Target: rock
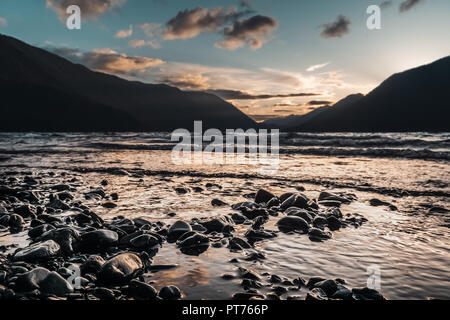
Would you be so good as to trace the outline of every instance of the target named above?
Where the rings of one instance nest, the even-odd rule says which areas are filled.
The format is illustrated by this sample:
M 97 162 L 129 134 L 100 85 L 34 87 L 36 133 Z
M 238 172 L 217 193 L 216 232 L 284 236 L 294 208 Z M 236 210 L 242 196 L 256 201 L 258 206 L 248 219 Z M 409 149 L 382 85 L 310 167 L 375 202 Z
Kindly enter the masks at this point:
M 321 215 L 317 215 L 313 220 L 312 222 L 313 226 L 318 228 L 322 228 L 328 224 L 327 219 L 323 216 Z
M 14 212 L 24 218 L 28 218 L 35 215 L 36 213 L 36 208 L 30 205 L 24 205 L 14 209 Z
M 97 255 L 91 255 L 80 267 L 81 273 L 83 274 L 87 274 L 89 273 L 93 274 L 97 274 L 101 271 L 102 267 L 105 263 L 104 259 L 101 256 Z
M 108 301 L 115 300 L 115 296 L 113 291 L 110 289 L 102 287 L 97 287 L 99 288 L 95 288 L 94 293 L 93 291 L 94 296 L 100 299 L 100 300 L 104 300 Z
M 39 239 L 41 241 L 52 240 L 59 244 L 64 254 L 69 255 L 75 251 L 74 246 L 80 238 L 78 231 L 70 227 L 62 227 L 64 228 L 53 229 L 43 234 Z
M 302 218 L 294 216 L 288 216 L 280 219 L 277 223 L 278 226 L 281 231 L 298 231 L 307 232 L 309 228 L 309 226 L 307 222 Z
M 129 295 L 136 299 L 143 300 L 149 300 L 154 299 L 157 297 L 158 293 L 152 286 L 143 282 L 141 282 L 137 280 L 131 280 L 129 285 L 128 292 Z
M 255 217 L 253 224 L 252 223 L 252 228 L 256 230 L 261 228 L 267 221 L 264 217 L 257 217 L 256 219 Z
M 45 206 L 48 208 L 51 208 L 57 210 L 61 210 L 66 211 L 64 210 L 69 210 L 70 208 L 67 204 L 56 198 Z
M 280 277 L 276 275 L 272 275 L 269 281 L 272 283 L 281 283 L 282 281 L 281 277 Z
M 37 289 L 44 295 L 64 296 L 73 292 L 72 286 L 62 277 L 58 273 L 50 271 L 44 268 L 39 267 L 19 276 L 16 281 L 16 287 L 19 292 L 28 292 Z
M 231 274 L 222 274 L 221 277 L 222 279 L 227 280 L 231 280 L 235 279 L 235 276 Z
M 363 288 L 353 288 L 352 291 L 354 297 L 358 300 L 372 300 L 381 301 L 386 299 L 376 290 L 365 287 Z
M 179 188 L 175 188 L 176 193 L 179 195 L 183 195 L 188 193 L 190 191 L 186 188 L 177 187 Z
M 259 276 L 259 275 L 252 271 L 244 268 L 240 268 L 239 271 L 241 274 L 241 278 L 244 279 L 259 280 L 257 281 L 261 280 Z
M 279 286 L 274 286 L 272 289 L 274 293 L 278 296 L 280 296 L 286 293 L 287 293 L 287 289 L 285 287 Z
M 140 257 L 133 253 L 122 253 L 112 258 L 105 263 L 102 267 L 99 273 L 99 282 L 112 285 L 121 285 L 126 283 L 136 277 L 144 271 L 144 265 Z
M 241 282 L 241 286 L 243 286 L 245 290 L 252 289 L 258 289 L 262 287 L 262 284 L 258 281 L 249 279 L 245 279 Z
M 341 221 L 337 218 L 334 216 L 328 216 L 326 220 L 327 220 L 327 224 L 330 230 L 334 231 L 340 229 L 342 225 Z
M 180 248 L 183 253 L 190 255 L 198 255 L 204 252 L 208 249 L 209 245 L 209 238 L 201 234 L 194 232 L 190 233 L 187 233 L 180 238 L 177 243 L 178 247 Z
M 184 234 L 188 232 L 192 231 L 192 226 L 187 223 L 183 221 L 177 221 L 169 228 L 168 233 L 168 238 L 171 239 L 175 240 L 175 241 Z
M 288 198 L 281 204 L 280 208 L 284 211 L 289 208 L 291 207 L 295 207 L 303 209 L 307 209 L 309 207 L 308 205 L 309 199 L 305 196 L 301 194 L 294 194 Z
M 341 203 L 349 204 L 351 201 L 351 200 L 344 197 L 339 196 L 328 192 L 321 192 L 318 199 L 320 203 L 320 201 L 337 201 Z
M 10 215 L 6 215 L 8 214 L 1 216 L 0 219 L 0 226 L 7 227 L 11 226 L 10 225 Z M 22 226 L 22 224 L 19 225 Z M 19 217 L 21 218 L 20 215 Z
M 102 199 L 106 197 L 106 195 L 105 191 L 101 188 L 96 188 L 98 189 L 93 189 L 86 193 L 85 192 L 85 197 L 87 200 L 96 199 Z
M 55 185 L 50 187 L 50 189 L 54 190 L 58 192 L 66 191 L 70 190 L 70 186 L 69 185 L 61 184 L 59 185 Z
M 15 253 L 13 257 L 13 261 L 25 261 L 48 260 L 57 256 L 60 252 L 60 247 L 54 240 L 49 240 L 44 242 L 34 244 Z
M 255 203 L 261 204 L 262 203 L 267 203 L 274 198 L 276 198 L 277 197 L 273 194 L 263 189 L 260 189 L 256 194 L 255 199 Z
M 178 287 L 171 285 L 172 286 L 167 286 L 162 288 L 159 293 L 159 297 L 160 297 L 165 300 L 175 300 L 180 299 L 182 295 L 181 292 Z
M 269 208 L 278 207 L 280 204 L 280 202 L 278 198 L 273 198 L 266 204 L 267 208 Z
M 340 207 L 342 203 L 340 201 L 336 201 L 329 200 L 325 201 L 319 201 L 319 204 L 326 207 Z
M 152 223 L 151 222 L 143 218 L 135 218 L 134 220 L 133 218 L 133 223 L 139 228 L 144 227 L 142 226 L 150 225 L 151 227 Z
M 56 228 L 55 227 L 49 224 L 42 224 L 44 225 L 40 225 L 29 230 L 28 235 L 31 239 L 35 239 L 35 238 L 39 237 L 46 232 L 47 232 Z
M 300 209 L 295 207 L 292 207 L 288 209 L 284 212 L 289 216 L 296 216 L 304 219 L 306 222 L 311 223 L 313 219 L 313 215 L 308 212 L 308 211 L 304 209 Z
M 370 200 L 369 201 L 370 205 L 373 206 L 377 207 L 380 206 L 390 206 L 390 203 L 374 198 Z
M 233 221 L 237 224 L 241 224 L 245 222 L 247 219 L 246 217 L 241 214 L 235 213 L 231 216 L 231 217 Z
M 89 216 L 83 213 L 80 213 L 74 216 L 75 221 L 80 225 L 87 224 L 88 224 L 92 222 L 92 218 Z
M 0 216 L 8 214 L 8 213 L 7 209 L 3 206 L 4 205 L 0 203 Z
M 257 217 L 261 216 L 267 218 L 269 217 L 269 211 L 265 208 L 260 206 L 260 205 L 250 202 L 244 202 L 233 205 L 232 207 L 234 210 L 238 210 L 247 218 L 251 220 L 255 219 Z
M 326 232 L 320 229 L 316 228 L 311 228 L 308 233 L 308 235 L 311 241 L 321 242 L 322 241 L 326 240 L 331 239 L 332 236 L 330 232 Z
M 260 252 L 252 252 L 243 259 L 246 261 L 256 261 L 265 260 L 266 258 L 264 254 Z
M 312 289 L 316 283 L 318 283 L 322 281 L 325 281 L 326 279 L 318 277 L 314 277 L 310 278 L 306 284 L 306 287 L 310 289 Z
M 333 280 L 325 280 L 314 284 L 314 288 L 319 288 L 323 290 L 326 294 L 329 298 L 330 297 L 336 292 L 338 288 L 338 284 Z
M 130 244 L 135 248 L 140 249 L 144 249 L 151 248 L 159 244 L 159 239 L 149 234 L 144 234 L 139 236 L 138 236 L 130 240 Z
M 211 202 L 212 206 L 216 207 L 220 207 L 227 206 L 229 205 L 225 202 L 219 199 L 213 199 Z
M 345 300 L 354 300 L 352 291 L 350 290 L 346 287 L 341 284 L 339 284 L 338 283 L 336 292 L 331 296 L 332 299 Z
M 179 266 L 175 264 L 171 264 L 173 265 L 151 265 L 149 268 L 150 271 L 155 271 L 168 270 L 178 268 Z
M 73 195 L 68 192 L 62 192 L 58 194 L 57 195 L 58 199 L 62 201 L 68 200 L 72 200 L 74 199 Z
M 87 232 L 81 235 L 81 245 L 84 250 L 89 251 L 104 250 L 110 247 L 116 246 L 118 241 L 118 235 L 116 232 L 109 230 L 97 230 L 95 231 Z
M 245 235 L 249 240 L 256 241 L 266 239 L 275 238 L 276 236 L 276 234 L 275 233 L 262 230 L 249 230 Z
M 200 222 L 208 231 L 209 232 L 222 232 L 226 225 L 226 224 L 222 219 L 218 219 L 217 218 L 204 222 Z
M 13 214 L 9 216 L 8 215 L 9 219 L 8 220 L 11 231 L 16 232 L 20 232 L 25 224 L 25 223 L 24 219 L 19 215 L 15 214 Z
M 209 231 L 205 228 L 205 227 L 199 224 L 196 223 L 191 225 L 193 231 L 196 231 L 201 233 Z
M 101 205 L 105 208 L 112 209 L 117 207 L 118 206 L 114 203 L 110 202 L 106 202 Z
M 293 195 L 297 194 L 296 193 L 292 193 L 292 192 L 290 193 L 286 193 L 282 194 L 279 198 L 281 204 L 282 203 L 286 200 Z
M 249 249 L 253 247 L 245 240 L 241 238 L 237 237 L 233 237 L 229 242 L 229 248 L 233 250 L 238 250 Z
M 306 300 L 317 301 L 329 300 L 326 294 L 322 289 L 318 288 L 313 288 L 308 294 L 307 292 Z
M 253 298 L 265 299 L 264 298 L 264 296 L 260 294 L 256 293 L 249 292 L 246 292 L 242 293 L 237 293 L 233 294 L 232 299 L 235 300 L 247 301 L 252 299 Z

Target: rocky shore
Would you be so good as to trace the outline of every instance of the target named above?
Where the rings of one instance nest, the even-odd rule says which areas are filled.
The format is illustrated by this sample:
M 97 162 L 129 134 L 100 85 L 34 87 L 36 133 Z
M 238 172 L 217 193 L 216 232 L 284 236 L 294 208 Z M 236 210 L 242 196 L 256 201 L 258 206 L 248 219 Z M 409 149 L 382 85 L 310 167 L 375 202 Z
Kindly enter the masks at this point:
M 355 200 L 352 195 L 336 194 L 323 191 L 317 199 L 310 199 L 300 192 L 275 195 L 263 189 L 247 196 L 248 201 L 231 205 L 220 199 L 211 199 L 212 207 L 230 208 L 230 213 L 221 217 L 181 220 L 169 224 L 164 221 L 150 221 L 144 218 L 130 219 L 124 216 L 117 216 L 109 220 L 103 219 L 75 196 L 78 191 L 72 184 L 73 178 L 67 175 L 64 183 L 40 186 L 43 191 L 37 192 L 33 191 L 40 181 L 30 174 L 18 177 L 5 176 L 0 179 L 0 232 L 14 234 L 26 232 L 30 245 L 18 249 L 16 243 L 0 247 L 0 300 L 36 300 L 40 299 L 75 300 L 170 300 L 186 298 L 181 290 L 173 285 L 161 286 L 147 279 L 146 274 L 176 267 L 176 265 L 158 265 L 153 263 L 153 259 L 165 243 L 175 244 L 177 250 L 186 255 L 199 256 L 209 250 L 220 248 L 242 253 L 242 260 L 264 262 L 265 254 L 254 246 L 260 241 L 269 241 L 282 233 L 289 235 L 300 234 L 316 242 L 326 241 L 333 237 L 334 232 L 342 228 L 357 228 L 367 221 L 362 215 L 341 212 L 340 206 Z M 383 296 L 375 290 L 367 288 L 349 288 L 344 279 L 327 279 L 319 276 L 305 279 L 300 275 L 292 280 L 273 273 L 259 273 L 240 265 L 240 258 L 222 262 L 235 265 L 235 273 L 223 274 L 221 279 L 240 282 L 242 290 L 233 294 L 230 298 L 240 300 L 258 299 L 321 300 L 384 300 Z M 107 208 L 116 208 L 120 193 L 109 194 L 105 191 L 108 181 L 104 180 L 100 185 L 83 194 L 85 200 L 98 199 Z M 186 188 L 181 187 L 174 191 L 181 195 L 187 192 Z M 374 203 L 374 205 L 390 205 L 383 203 Z M 237 229 L 246 231 L 238 234 Z

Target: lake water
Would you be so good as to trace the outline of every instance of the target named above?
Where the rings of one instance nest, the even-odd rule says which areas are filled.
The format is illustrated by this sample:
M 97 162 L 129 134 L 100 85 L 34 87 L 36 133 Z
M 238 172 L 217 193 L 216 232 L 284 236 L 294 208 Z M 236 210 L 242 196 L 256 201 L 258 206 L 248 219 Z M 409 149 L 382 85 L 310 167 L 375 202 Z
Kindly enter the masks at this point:
M 378 133 L 374 134 L 282 134 L 280 142 L 280 161 L 278 171 L 264 172 L 259 164 L 217 165 L 176 165 L 172 162 L 171 151 L 174 145 L 168 133 L 69 134 L 0 134 L 0 175 L 19 179 L 25 175 L 31 175 L 40 181 L 34 191 L 39 192 L 47 185 L 75 178 L 71 183 L 77 190 L 76 198 L 102 216 L 109 218 L 120 215 L 132 218 L 141 217 L 170 224 L 174 221 L 231 214 L 231 208 L 213 208 L 210 201 L 216 197 L 230 204 L 247 200 L 246 195 L 256 192 L 260 188 L 268 189 L 278 195 L 300 190 L 310 198 L 317 198 L 321 191 L 355 195 L 357 200 L 340 208 L 343 213 L 358 213 L 369 220 L 361 228 L 349 227 L 333 233 L 333 239 L 323 242 L 311 242 L 307 236 L 278 233 L 278 238 L 257 242 L 256 246 L 267 258 L 258 262 L 242 261 L 243 253 L 231 253 L 227 248 L 211 248 L 198 257 L 184 255 L 172 244 L 165 243 L 153 260 L 155 264 L 178 264 L 177 268 L 151 274 L 156 287 L 172 284 L 179 286 L 188 299 L 227 299 L 235 292 L 241 291 L 239 280 L 226 281 L 219 277 L 224 273 L 236 273 L 237 265 L 229 262 L 233 258 L 240 259 L 239 266 L 252 269 L 259 273 L 271 273 L 290 278 L 319 276 L 325 278 L 344 278 L 351 287 L 366 285 L 370 270 L 378 269 L 381 276 L 381 292 L 389 299 L 450 298 L 450 212 L 450 134 L 415 133 L 405 134 Z M 83 199 L 83 193 L 91 187 L 98 187 L 104 178 L 110 183 L 104 189 L 108 194 L 119 193 L 118 207 L 111 209 L 104 208 L 99 201 Z M 24 246 L 27 242 L 25 234 L 12 235 L 0 232 L 0 245 L 14 243 Z M 399 209 L 394 211 L 385 206 L 373 207 L 368 202 L 374 198 L 389 202 Z M 277 231 L 275 224 L 278 218 L 271 218 L 265 229 Z M 181 195 L 174 190 L 179 186 L 191 191 Z M 193 187 L 201 187 L 203 192 L 193 192 Z M 244 234 L 245 227 L 236 231 Z

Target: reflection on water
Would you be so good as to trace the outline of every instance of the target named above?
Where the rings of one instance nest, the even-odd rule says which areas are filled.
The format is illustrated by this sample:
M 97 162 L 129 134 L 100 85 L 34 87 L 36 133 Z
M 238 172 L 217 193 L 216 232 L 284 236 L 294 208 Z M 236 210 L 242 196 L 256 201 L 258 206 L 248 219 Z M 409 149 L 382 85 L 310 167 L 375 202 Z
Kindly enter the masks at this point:
M 450 161 L 431 158 L 413 159 L 402 156 L 370 156 L 312 155 L 299 152 L 280 154 L 280 171 L 270 176 L 262 176 L 257 165 L 201 165 L 173 166 L 169 150 L 150 150 L 146 147 L 167 143 L 165 134 L 146 136 L 131 134 L 98 137 L 57 135 L 50 137 L 17 135 L 8 139 L 0 134 L 0 148 L 8 159 L 0 161 L 0 172 L 13 171 L 34 172 L 42 184 L 35 186 L 37 193 L 46 183 L 67 182 L 64 172 L 76 177 L 72 185 L 77 188 L 76 198 L 104 217 L 124 216 L 129 217 L 144 217 L 169 223 L 179 219 L 189 220 L 195 217 L 218 216 L 231 213 L 231 208 L 212 208 L 211 199 L 218 198 L 230 204 L 246 200 L 245 196 L 262 188 L 267 188 L 278 194 L 305 189 L 305 195 L 315 199 L 323 190 L 355 194 L 358 200 L 341 208 L 343 213 L 359 213 L 369 220 L 359 229 L 347 228 L 333 233 L 333 239 L 320 243 L 311 242 L 306 236 L 279 234 L 277 238 L 257 243 L 257 247 L 264 252 L 266 259 L 256 262 L 242 261 L 244 253 L 231 253 L 225 248 L 210 248 L 198 257 L 184 255 L 172 244 L 165 244 L 154 258 L 153 264 L 177 264 L 178 268 L 151 273 L 149 280 L 158 288 L 171 284 L 178 285 L 189 299 L 224 299 L 241 290 L 238 280 L 222 280 L 221 274 L 237 274 L 237 265 L 228 261 L 234 258 L 240 259 L 240 265 L 261 273 L 275 274 L 291 278 L 318 276 L 326 278 L 344 278 L 350 286 L 365 286 L 368 276 L 367 269 L 373 265 L 381 270 L 381 292 L 390 299 L 414 298 L 423 299 L 429 297 L 450 299 L 450 244 L 448 240 L 450 213 L 429 213 L 430 206 L 449 208 L 450 180 Z M 448 152 L 448 136 L 436 136 L 421 133 L 421 137 L 385 136 L 371 139 L 362 135 L 354 137 L 354 148 L 366 148 L 369 143 L 403 149 L 413 147 L 424 154 L 426 148 L 438 152 Z M 115 193 L 119 194 L 118 207 L 111 209 L 104 208 L 99 200 L 86 200 L 82 194 L 92 187 L 98 187 L 104 178 L 110 183 L 104 187 L 107 194 Z M 347 137 L 318 135 L 304 137 L 299 134 L 285 143 L 285 148 L 310 148 L 310 142 L 300 143 L 299 139 L 314 140 L 317 148 L 329 144 L 329 139 L 342 140 L 334 144 L 349 146 L 352 140 Z M 26 245 L 23 234 L 13 235 L 0 234 L 0 244 L 16 243 L 20 246 Z M 398 207 L 399 211 L 392 211 L 385 207 L 371 207 L 367 201 L 374 198 L 386 201 Z M 133 148 L 92 148 L 87 146 L 101 142 L 127 144 Z M 271 218 L 265 229 L 276 231 L 276 218 Z M 174 190 L 179 187 L 188 188 L 188 194 L 179 194 Z

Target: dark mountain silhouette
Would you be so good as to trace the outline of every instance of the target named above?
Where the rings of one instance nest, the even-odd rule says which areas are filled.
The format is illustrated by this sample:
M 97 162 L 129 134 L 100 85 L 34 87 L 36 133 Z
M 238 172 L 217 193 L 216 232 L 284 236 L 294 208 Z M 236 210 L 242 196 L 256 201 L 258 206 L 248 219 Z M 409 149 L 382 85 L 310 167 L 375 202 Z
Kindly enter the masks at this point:
M 331 108 L 330 106 L 323 106 L 325 107 L 320 107 L 306 114 L 302 115 L 292 115 L 284 117 L 271 118 L 263 122 L 262 125 L 267 128 L 285 130 L 283 129 L 288 129 L 300 126 L 318 115 L 323 112 Z
M 170 131 L 177 128 L 193 129 L 194 120 L 203 120 L 203 128 L 248 128 L 256 126 L 255 122 L 232 105 L 214 95 L 200 92 L 185 92 L 173 87 L 125 80 L 115 76 L 92 71 L 81 65 L 74 64 L 61 57 L 8 36 L 0 35 L 0 77 L 2 88 L 2 100 L 9 103 L 2 105 L 2 118 L 0 131 L 115 131 L 131 130 L 142 131 Z M 10 118 L 4 119 L 3 114 L 7 114 Z
M 450 132 L 450 56 L 433 63 L 396 74 L 387 79 L 378 87 L 364 97 L 356 97 L 356 101 L 347 100 L 352 96 L 345 99 L 328 110 L 309 120 L 292 128 L 291 131 L 356 131 L 367 132 L 382 131 L 386 132 L 427 131 L 433 132 L 440 131 Z

